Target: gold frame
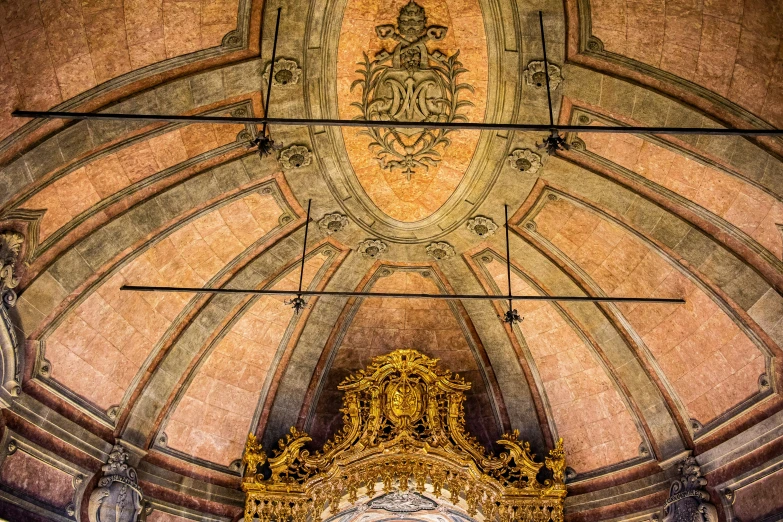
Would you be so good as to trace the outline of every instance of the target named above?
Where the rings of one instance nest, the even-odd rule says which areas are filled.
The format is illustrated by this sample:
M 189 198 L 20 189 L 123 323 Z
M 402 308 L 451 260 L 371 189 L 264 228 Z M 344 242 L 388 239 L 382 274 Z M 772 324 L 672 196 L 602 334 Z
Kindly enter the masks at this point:
M 423 493 L 429 483 L 432 495 L 440 497 L 444 488 L 448 489 L 450 502 L 456 504 L 463 498 L 471 517 L 480 511 L 486 520 L 546 522 L 563 522 L 565 458 L 562 438 L 541 464 L 535 461 L 528 442 L 518 441 L 518 430 L 502 436 L 498 443 L 506 450 L 498 456 L 490 454 L 465 430 L 464 393 L 471 386 L 459 376 L 437 367 L 437 361 L 413 349 L 402 349 L 374 358 L 368 368 L 346 378 L 337 388 L 345 392 L 342 409 L 344 425 L 320 450 L 312 453 L 303 447 L 312 438 L 293 427 L 269 458 L 252 433 L 248 437 L 242 462 L 245 467 L 242 488 L 246 492 L 245 521 L 302 522 L 320 520 L 326 505 L 334 515 L 343 496 L 351 503 L 356 502 L 361 487 L 372 498 L 377 483 L 381 483 L 383 493 L 412 490 Z M 537 476 L 544 466 L 553 477 L 540 483 Z

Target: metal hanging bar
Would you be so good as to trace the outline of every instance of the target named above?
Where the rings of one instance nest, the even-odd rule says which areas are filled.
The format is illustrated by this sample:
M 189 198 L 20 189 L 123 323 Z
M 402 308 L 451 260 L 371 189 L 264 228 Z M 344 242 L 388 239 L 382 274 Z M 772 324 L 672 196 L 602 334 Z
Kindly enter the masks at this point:
M 741 129 L 682 127 L 605 126 L 524 124 L 471 122 L 410 122 L 400 121 L 282 118 L 186 115 L 163 115 L 120 113 L 96 113 L 49 111 L 24 111 L 18 110 L 10 114 L 15 117 L 80 120 L 112 120 L 151 121 L 229 124 L 245 123 L 250 124 L 264 124 L 290 126 L 359 127 L 388 128 L 414 128 L 433 129 L 513 131 L 552 131 L 594 133 L 669 135 L 772 136 L 783 136 L 783 129 Z
M 553 107 L 551 97 L 550 85 L 549 84 L 550 81 L 548 73 L 548 64 L 544 31 L 543 19 L 543 15 L 542 11 L 539 11 L 539 19 L 541 36 L 543 52 L 545 80 L 548 103 L 550 127 L 554 126 Z
M 126 291 L 142 291 L 151 292 L 155 291 L 206 294 L 242 294 L 284 296 L 291 295 L 316 296 L 356 297 L 409 298 L 420 298 L 444 300 L 477 300 L 504 301 L 509 299 L 519 301 L 593 302 L 638 303 L 684 304 L 686 300 L 675 298 L 610 297 L 572 296 L 556 296 L 540 295 L 536 296 L 516 295 L 507 296 L 503 295 L 426 294 L 398 293 L 352 292 L 298 290 L 265 290 L 222 288 L 178 287 L 156 286 L 123 285 L 120 289 Z
M 278 7 L 277 12 L 277 16 L 275 28 L 273 45 L 270 66 L 270 71 L 267 86 L 267 90 L 264 107 L 264 116 L 269 117 L 269 110 L 273 80 L 276 51 L 280 21 L 281 13 L 281 7 Z M 267 128 L 267 123 L 265 122 L 262 127 L 261 135 L 265 135 Z M 262 27 L 261 31 L 263 31 Z
M 507 272 L 508 306 L 508 310 L 502 317 L 503 321 L 512 325 L 515 323 L 523 321 L 516 309 L 513 308 L 511 278 L 510 248 L 509 235 L 509 230 L 508 205 L 504 203 L 505 221 L 506 258 Z
M 291 305 L 297 314 L 305 308 L 306 303 L 302 297 L 302 290 L 304 267 L 305 267 L 307 240 L 309 227 L 311 206 L 311 199 L 308 199 L 307 215 L 305 225 L 305 230 L 303 243 L 302 256 L 300 270 L 298 289 L 297 293 L 295 297 L 285 302 L 285 304 Z

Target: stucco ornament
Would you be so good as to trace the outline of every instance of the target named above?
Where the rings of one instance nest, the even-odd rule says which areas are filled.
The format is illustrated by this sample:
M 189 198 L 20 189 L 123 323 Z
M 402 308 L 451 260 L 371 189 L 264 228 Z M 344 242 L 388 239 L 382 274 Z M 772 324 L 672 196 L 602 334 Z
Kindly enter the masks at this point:
M 19 280 L 15 273 L 19 255 L 24 238 L 21 234 L 11 231 L 0 232 L 0 294 L 3 304 L 9 308 L 15 305 L 17 296 L 14 289 L 18 286 Z
M 293 145 L 280 152 L 279 161 L 283 169 L 288 170 L 294 169 L 306 166 L 312 164 L 312 153 L 307 147 L 299 145 Z
M 456 255 L 454 248 L 448 243 L 444 242 L 434 242 L 426 247 L 426 253 L 430 256 L 437 260 L 442 260 L 450 258 Z
M 375 239 L 368 239 L 358 244 L 358 250 L 362 257 L 372 259 L 378 258 L 380 255 L 388 249 L 387 245 L 382 241 Z
M 448 56 L 439 50 L 430 50 L 427 45 L 444 40 L 448 30 L 446 26 L 428 25 L 425 9 L 412 0 L 400 9 L 396 25 L 388 24 L 376 26 L 376 34 L 382 40 L 391 40 L 395 46 L 388 50 L 382 49 L 371 59 L 363 52 L 363 61 L 358 62 L 361 78 L 353 82 L 351 90 L 358 86 L 362 89 L 361 100 L 350 104 L 362 113 L 356 119 L 428 122 L 447 122 L 466 121 L 466 116 L 458 112 L 462 108 L 473 104 L 469 101 L 459 99 L 464 91 L 474 92 L 472 85 L 458 82 L 458 77 L 467 71 L 458 60 L 459 50 Z M 441 162 L 442 151 L 450 145 L 449 129 L 409 129 L 369 128 L 361 133 L 371 138 L 370 146 L 383 169 L 401 171 L 409 179 L 419 169 L 427 169 Z
M 508 157 L 508 161 L 511 167 L 525 173 L 535 173 L 542 167 L 541 156 L 529 149 L 515 149 Z
M 701 475 L 700 468 L 694 457 L 688 457 L 681 462 L 678 467 L 681 477 L 673 482 L 670 488 L 670 497 L 665 501 L 663 522 L 718 522 L 718 517 L 716 507 L 709 502 L 709 494 L 702 489 L 708 483 Z
M 482 238 L 488 237 L 494 234 L 498 227 L 490 218 L 482 216 L 476 216 L 476 217 L 469 219 L 466 224 L 467 228 L 472 232 Z
M 273 76 L 273 86 L 282 86 L 298 84 L 301 77 L 301 70 L 296 61 L 282 58 L 275 62 Z M 269 82 L 269 74 L 270 66 L 268 63 L 263 76 L 264 82 Z
M 537 88 L 545 88 L 546 76 L 544 69 L 544 61 L 531 61 L 523 72 L 523 77 L 527 85 Z M 556 90 L 563 81 L 560 67 L 553 64 L 549 63 L 548 67 L 549 83 L 550 90 Z
M 319 220 L 318 225 L 323 232 L 328 235 L 342 231 L 348 224 L 349 220 L 345 215 L 338 213 L 331 213 L 324 216 Z
M 127 463 L 129 455 L 125 447 L 119 444 L 115 444 L 106 463 L 102 466 L 103 476 L 99 480 L 96 488 L 90 496 L 88 511 L 90 522 L 136 522 L 143 508 L 143 495 L 138 483 L 136 470 Z

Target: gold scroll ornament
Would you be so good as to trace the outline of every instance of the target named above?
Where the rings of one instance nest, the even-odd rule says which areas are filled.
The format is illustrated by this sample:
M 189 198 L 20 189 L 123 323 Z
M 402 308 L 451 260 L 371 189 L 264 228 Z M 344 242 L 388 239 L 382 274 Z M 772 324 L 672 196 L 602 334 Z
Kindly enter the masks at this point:
M 448 501 L 455 505 L 463 501 L 469 515 L 474 516 L 480 511 L 485 520 L 533 522 L 563 522 L 565 456 L 562 438 L 541 464 L 535 461 L 528 442 L 519 441 L 517 430 L 502 436 L 498 443 L 506 450 L 498 456 L 489 453 L 465 429 L 464 409 L 465 391 L 471 387 L 459 376 L 437 367 L 437 361 L 409 348 L 375 357 L 368 368 L 346 378 L 337 388 L 344 392 L 342 413 L 344 425 L 320 450 L 312 453 L 303 447 L 312 438 L 293 427 L 269 458 L 251 433 L 248 438 L 243 459 L 245 468 L 242 489 L 246 493 L 245 520 L 292 522 L 320 521 L 327 505 L 332 514 L 339 512 L 341 499 L 355 504 L 360 493 L 372 498 L 378 484 L 383 493 L 412 490 L 441 497 L 445 488 L 449 493 Z M 536 477 L 545 466 L 553 477 L 540 481 Z

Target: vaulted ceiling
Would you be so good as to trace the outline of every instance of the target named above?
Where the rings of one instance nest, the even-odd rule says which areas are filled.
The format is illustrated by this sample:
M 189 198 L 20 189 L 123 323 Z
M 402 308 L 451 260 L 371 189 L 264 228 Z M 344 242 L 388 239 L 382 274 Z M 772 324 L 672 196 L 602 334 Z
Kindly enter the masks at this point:
M 535 147 L 544 134 L 498 131 L 371 131 L 358 127 L 269 127 L 282 149 L 264 158 L 246 146 L 262 129 L 249 125 L 12 119 L 13 109 L 262 116 L 266 82 L 272 77 L 269 116 L 548 123 L 537 12 L 543 9 L 556 121 L 582 126 L 783 127 L 783 5 L 780 1 L 442 0 L 293 0 L 265 5 L 257 0 L 8 0 L 0 5 L 0 226 L 25 235 L 13 319 L 19 338 L 15 379 L 22 389 L 4 411 L 4 426 L 40 450 L 95 471 L 115 436 L 138 450 L 141 483 L 156 506 L 148 521 L 233 517 L 242 512 L 238 462 L 248 431 L 258 433 L 269 448 L 294 425 L 322 443 L 341 426 L 339 382 L 380 354 L 406 346 L 423 352 L 472 383 L 466 407 L 468 429 L 487 447 L 513 428 L 541 455 L 559 436 L 565 439 L 572 496 L 569 518 L 596 520 L 647 512 L 666 498 L 665 470 L 688 450 L 700 455 L 740 439 L 778 414 L 783 318 L 783 142 L 780 138 L 570 133 L 570 149 L 549 155 Z M 506 291 L 504 205 L 509 205 L 511 284 L 514 294 L 684 297 L 686 305 L 517 302 L 523 323 L 503 324 L 501 302 L 314 297 L 298 315 L 278 297 L 123 292 L 121 284 L 291 289 L 298 283 L 308 199 L 313 201 L 303 281 L 310 290 L 490 294 Z M 418 22 L 429 31 L 414 52 L 396 52 L 393 35 Z M 40 509 L 63 510 L 75 494 L 64 485 L 39 499 Z M 42 488 L 4 471 L 0 479 L 14 494 L 40 497 Z M 282 8 L 276 66 L 269 69 L 277 6 Z M 751 469 L 738 464 L 729 473 L 716 464 L 716 484 Z M 743 521 L 765 516 L 766 506 L 749 503 Z M 68 467 L 49 470 L 51 484 L 67 483 Z M 37 470 L 35 459 L 16 469 Z

